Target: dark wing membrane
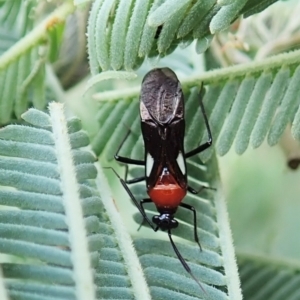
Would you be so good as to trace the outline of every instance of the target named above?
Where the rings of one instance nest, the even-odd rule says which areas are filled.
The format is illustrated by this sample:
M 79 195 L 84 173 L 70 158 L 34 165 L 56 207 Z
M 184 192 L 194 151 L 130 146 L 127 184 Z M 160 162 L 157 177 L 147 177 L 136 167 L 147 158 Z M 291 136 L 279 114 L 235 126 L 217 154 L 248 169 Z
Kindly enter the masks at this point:
M 148 160 L 147 156 L 148 154 L 152 157 L 154 162 L 149 176 L 146 176 L 147 188 L 152 188 L 156 183 L 158 178 L 161 174 L 163 169 L 163 164 L 164 154 L 162 140 L 158 131 L 157 125 L 154 123 L 141 121 L 141 128 L 144 141 L 145 149 L 145 156 L 146 166 L 145 171 L 147 175 L 149 166 L 150 167 L 147 161 Z
M 143 81 L 140 99 L 141 107 L 140 105 L 141 119 L 145 121 L 152 120 L 159 124 L 169 124 L 175 119 L 180 119 L 184 117 L 184 106 L 183 95 L 180 83 L 175 73 L 167 67 L 162 69 L 153 69 L 145 76 Z
M 182 171 L 177 161 L 178 155 L 181 154 L 183 158 L 184 166 L 184 170 L 186 167 L 184 157 L 184 150 L 183 143 L 185 127 L 184 119 L 176 121 L 165 127 L 160 127 L 153 123 L 149 122 L 141 122 L 143 136 L 145 145 L 145 159 L 147 162 L 147 154 L 149 153 L 154 162 L 150 173 L 148 177 L 146 175 L 147 187 L 150 189 L 155 186 L 160 175 L 162 174 L 163 168 L 167 168 L 178 184 L 185 189 L 187 188 L 187 183 L 186 170 Z M 146 165 L 146 169 L 150 166 Z M 166 131 L 163 133 L 160 131 Z

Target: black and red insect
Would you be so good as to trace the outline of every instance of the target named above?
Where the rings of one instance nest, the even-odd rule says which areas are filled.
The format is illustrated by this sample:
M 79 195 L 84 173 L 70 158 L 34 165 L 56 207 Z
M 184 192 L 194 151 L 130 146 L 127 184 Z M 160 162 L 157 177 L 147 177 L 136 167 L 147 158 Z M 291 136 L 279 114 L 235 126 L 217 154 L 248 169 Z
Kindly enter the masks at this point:
M 115 156 L 116 161 L 128 164 L 141 165 L 145 167 L 145 175 L 141 177 L 128 180 L 124 180 L 118 176 L 121 182 L 146 222 L 151 226 L 154 231 L 160 229 L 167 232 L 174 251 L 187 272 L 194 278 L 197 283 L 201 286 L 177 248 L 172 238 L 171 231 L 178 226 L 178 222 L 175 218 L 176 210 L 180 207 L 189 210 L 193 213 L 194 232 L 194 239 L 201 249 L 197 232 L 197 220 L 196 211 L 194 207 L 186 203 L 182 202 L 187 192 L 188 191 L 194 194 L 199 193 L 188 185 L 187 174 L 186 159 L 203 151 L 212 145 L 212 135 L 202 101 L 201 90 L 199 94 L 199 103 L 204 119 L 208 134 L 208 141 L 194 149 L 186 153 L 184 149 L 185 122 L 184 115 L 184 98 L 180 83 L 175 73 L 170 68 L 163 68 L 161 69 L 154 69 L 145 75 L 142 85 L 140 100 L 141 129 L 144 141 L 145 151 L 144 160 L 138 160 L 120 156 L 118 154 L 123 144 L 121 144 Z M 134 196 L 127 185 L 138 182 L 146 180 L 146 186 L 149 197 L 138 201 Z M 144 203 L 154 203 L 159 214 L 153 216 L 152 221 L 149 219 L 144 209 Z

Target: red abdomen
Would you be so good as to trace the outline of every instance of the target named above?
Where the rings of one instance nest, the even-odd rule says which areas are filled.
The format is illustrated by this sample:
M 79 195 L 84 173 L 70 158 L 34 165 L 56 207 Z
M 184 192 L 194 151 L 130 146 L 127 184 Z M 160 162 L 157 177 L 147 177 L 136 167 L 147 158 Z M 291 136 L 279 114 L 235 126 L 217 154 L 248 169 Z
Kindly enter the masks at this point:
M 162 208 L 177 208 L 185 196 L 187 191 L 178 185 L 174 178 L 171 174 L 167 173 L 163 173 L 159 178 L 155 186 L 148 190 L 148 194 L 151 199 L 157 207 Z

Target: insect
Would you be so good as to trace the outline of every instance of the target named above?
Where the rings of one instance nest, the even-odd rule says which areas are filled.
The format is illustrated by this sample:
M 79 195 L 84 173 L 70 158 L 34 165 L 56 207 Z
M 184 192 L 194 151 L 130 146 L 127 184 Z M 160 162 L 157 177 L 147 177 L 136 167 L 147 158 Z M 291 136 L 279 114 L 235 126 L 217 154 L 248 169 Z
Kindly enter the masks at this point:
M 118 154 L 127 136 L 121 144 L 115 156 L 116 161 L 128 164 L 140 165 L 145 167 L 145 175 L 140 177 L 127 180 L 127 174 L 124 180 L 117 174 L 123 186 L 147 223 L 151 226 L 154 231 L 160 229 L 167 232 L 172 246 L 178 258 L 185 269 L 198 284 L 203 289 L 177 248 L 172 238 L 172 229 L 177 228 L 179 224 L 175 217 L 176 212 L 179 207 L 189 210 L 193 213 L 194 232 L 194 239 L 201 249 L 197 231 L 197 218 L 196 211 L 194 207 L 182 201 L 188 191 L 194 194 L 199 192 L 188 185 L 186 163 L 186 159 L 203 151 L 212 145 L 212 137 L 210 128 L 201 98 L 201 90 L 199 96 L 199 102 L 208 134 L 208 141 L 185 154 L 184 147 L 185 124 L 184 113 L 184 98 L 180 83 L 175 73 L 170 68 L 164 68 L 160 69 L 154 69 L 147 73 L 143 80 L 140 98 L 141 131 L 143 136 L 145 149 L 144 160 L 138 160 L 120 156 Z M 147 191 L 149 198 L 143 199 L 139 201 L 134 197 L 127 184 L 139 182 L 145 180 Z M 144 207 L 145 203 L 154 203 L 159 213 L 153 217 L 151 222 L 146 213 Z

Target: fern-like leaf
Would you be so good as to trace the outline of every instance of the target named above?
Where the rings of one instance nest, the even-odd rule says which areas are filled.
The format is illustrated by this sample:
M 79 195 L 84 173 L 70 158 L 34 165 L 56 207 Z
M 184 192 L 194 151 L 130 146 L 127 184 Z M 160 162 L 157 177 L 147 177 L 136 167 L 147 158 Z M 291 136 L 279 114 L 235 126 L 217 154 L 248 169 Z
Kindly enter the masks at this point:
M 61 6 L 36 27 L 30 31 L 31 27 L 23 24 L 18 24 L 21 26 L 4 26 L 13 17 L 9 15 L 14 11 L 16 14 L 20 8 L 22 15 L 30 12 L 26 11 L 34 4 L 27 5 L 23 4 L 19 1 L 14 2 L 6 1 L 4 5 L 0 9 L 0 11 L 3 15 L 0 21 L 4 25 L 0 33 L 2 38 L 3 36 L 7 42 L 3 44 L 1 38 L 1 47 L 6 46 L 0 50 L 4 52 L 0 58 L 0 125 L 7 124 L 13 119 L 20 119 L 21 114 L 30 106 L 34 106 L 39 109 L 44 109 L 46 106 L 46 88 L 45 81 L 46 65 L 48 57 L 48 50 L 51 49 L 51 43 L 56 34 L 56 30 L 61 31 L 61 24 L 63 24 L 67 16 L 72 12 L 74 8 L 72 4 L 68 2 Z M 19 41 L 12 45 L 11 37 L 15 37 L 15 42 L 18 38 L 23 37 Z M 8 15 L 4 14 L 6 10 L 10 11 Z M 29 32 L 22 32 L 24 28 Z M 26 8 L 21 9 L 24 5 Z M 27 17 L 23 19 L 29 20 Z M 11 10 L 8 10 L 9 6 Z
M 145 57 L 159 56 L 161 57 L 173 51 L 181 42 L 190 43 L 196 38 L 198 42 L 197 51 L 205 51 L 208 46 L 207 42 L 211 40 L 211 35 L 225 29 L 243 13 L 249 15 L 265 8 L 274 2 L 269 0 L 260 4 L 255 1 L 246 0 L 232 1 L 200 0 L 196 1 L 186 0 L 182 1 L 170 0 L 165 1 L 159 0 L 149 0 L 145 1 L 135 0 L 95 0 L 90 15 L 88 27 L 88 49 L 91 71 L 94 76 L 101 71 L 124 69 L 130 71 L 140 66 Z
M 211 71 L 196 77 L 191 77 L 183 79 L 183 86 L 187 98 L 192 96 L 190 88 L 199 87 L 202 81 L 207 88 L 207 92 L 204 98 L 204 102 L 211 127 L 216 149 L 219 155 L 225 155 L 229 150 L 234 142 L 237 154 L 242 154 L 250 145 L 255 148 L 260 146 L 266 138 L 271 147 L 278 142 L 288 124 L 292 124 L 292 135 L 299 140 L 300 136 L 300 111 L 299 107 L 300 99 L 298 84 L 300 76 L 299 57 L 300 50 L 275 56 L 260 62 L 254 62 L 242 65 Z M 119 100 L 119 103 L 106 103 L 106 108 L 112 110 L 114 105 L 120 110 L 127 109 L 129 104 L 133 101 L 137 101 L 137 88 L 120 92 L 116 91 L 101 93 L 96 96 L 103 101 L 109 100 L 115 101 Z M 116 138 L 126 133 L 126 128 L 120 123 L 120 119 L 111 118 L 111 122 L 100 129 L 99 134 L 112 134 L 112 138 L 108 145 L 114 144 L 113 149 L 116 150 Z M 194 147 L 208 138 L 202 125 L 197 128 L 187 130 Z M 104 142 L 98 142 L 97 135 L 94 142 L 94 149 L 98 154 L 103 150 Z M 213 153 L 213 149 L 209 149 L 200 155 L 204 162 L 208 160 Z M 199 118 L 196 109 L 186 113 L 191 113 L 192 118 Z M 133 121 L 124 119 L 123 123 L 130 127 Z M 117 127 L 114 132 L 108 133 L 113 126 Z M 128 154 L 126 143 L 123 150 Z M 122 97 L 129 98 L 123 102 Z M 115 110 L 113 113 L 121 117 Z M 108 159 L 112 158 L 110 151 Z
M 279 259 L 270 259 L 269 257 L 252 255 L 241 254 L 238 255 L 239 269 L 241 277 L 242 287 L 245 300 L 251 299 L 260 300 L 269 299 L 276 300 L 285 299 L 294 300 L 299 299 L 300 295 L 299 288 L 299 283 L 300 279 L 299 275 L 300 267 L 299 263 L 295 261 L 287 261 Z
M 79 120 L 74 118 L 66 121 L 62 104 L 52 103 L 49 108 L 50 116 L 37 110 L 31 109 L 23 115 L 26 125 L 10 125 L 0 130 L 0 153 L 1 157 L 0 182 L 0 252 L 8 256 L 1 256 L 0 295 L 6 293 L 13 299 L 105 299 L 113 296 L 117 298 L 141 298 L 141 293 L 147 298 L 147 289 L 138 260 L 132 247 L 129 235 L 124 229 L 100 171 L 97 179 L 97 171 L 94 164 L 95 158 L 91 151 L 83 148 L 90 144 L 86 133 L 82 131 Z M 98 192 L 102 191 L 102 202 Z M 110 224 L 109 217 L 116 222 Z M 106 215 L 104 207 L 108 210 Z

